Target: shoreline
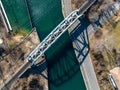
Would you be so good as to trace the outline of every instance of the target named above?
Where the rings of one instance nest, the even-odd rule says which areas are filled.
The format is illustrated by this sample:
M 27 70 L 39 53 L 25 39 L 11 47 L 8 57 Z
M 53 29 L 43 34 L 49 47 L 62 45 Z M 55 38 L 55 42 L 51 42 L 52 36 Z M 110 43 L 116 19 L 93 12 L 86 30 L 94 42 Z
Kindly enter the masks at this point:
M 71 4 L 70 0 L 61 0 L 62 8 L 62 13 L 64 17 L 64 18 L 68 16 L 72 11 L 72 2 Z
M 86 86 L 87 90 L 96 90 L 94 88 L 94 84 L 91 83 L 95 81 L 96 82 L 97 82 L 96 84 L 98 85 L 97 79 L 95 75 L 94 69 L 93 66 L 92 61 L 89 55 L 88 53 L 88 56 L 87 56 L 85 61 L 83 63 L 80 67 L 81 72 L 83 77 L 84 82 Z M 62 12 L 64 17 L 65 17 L 70 13 L 72 12 L 72 5 L 71 0 L 61 0 L 62 2 Z M 74 28 L 76 26 L 81 22 L 79 21 L 75 23 L 68 31 L 70 33 Z M 87 76 L 90 74 L 94 74 L 95 77 L 94 80 L 92 80 L 91 79 L 91 77 Z M 88 64 L 90 68 L 91 67 L 93 68 L 90 70 L 86 69 L 88 66 Z M 100 86 L 96 87 L 98 90 L 100 90 L 99 87 Z M 74 45 L 73 46 L 75 49 Z M 87 59 L 88 58 L 89 56 L 89 59 Z M 90 79 L 91 81 L 90 83 Z

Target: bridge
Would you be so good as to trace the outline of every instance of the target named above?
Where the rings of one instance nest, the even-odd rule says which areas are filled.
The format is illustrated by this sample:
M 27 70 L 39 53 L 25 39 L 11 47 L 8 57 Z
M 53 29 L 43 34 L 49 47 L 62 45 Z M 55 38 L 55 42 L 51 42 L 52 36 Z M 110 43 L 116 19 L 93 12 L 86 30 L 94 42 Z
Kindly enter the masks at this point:
M 27 62 L 23 64 L 16 73 L 7 80 L 4 84 L 0 86 L 0 90 L 6 87 L 10 87 L 15 80 L 25 72 L 30 65 L 31 65 L 31 66 L 35 64 L 35 63 L 45 52 L 46 51 L 50 48 L 52 44 L 58 40 L 59 37 L 60 39 L 60 36 L 68 30 L 80 17 L 82 17 L 85 12 L 94 4 L 96 0 L 89 0 L 87 1 L 86 1 L 84 5 L 78 9 L 69 14 L 54 30 L 37 46 L 28 56 L 26 61 Z
M 42 56 L 46 50 L 50 48 L 53 43 L 65 32 L 80 18 L 96 0 L 90 0 L 86 2 L 84 6 L 76 10 L 71 13 L 57 26 L 44 40 L 31 52 L 27 58 L 28 61 L 32 63 L 30 64 L 33 65 L 38 59 L 38 58 Z

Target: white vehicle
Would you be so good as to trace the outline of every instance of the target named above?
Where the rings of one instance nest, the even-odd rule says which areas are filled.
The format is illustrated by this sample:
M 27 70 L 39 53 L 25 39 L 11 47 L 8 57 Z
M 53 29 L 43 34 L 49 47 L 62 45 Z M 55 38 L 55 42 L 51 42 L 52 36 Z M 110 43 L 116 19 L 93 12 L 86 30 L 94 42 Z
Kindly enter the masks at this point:
M 114 80 L 114 79 L 111 74 L 109 74 L 109 78 L 111 82 L 112 83 L 115 90 L 118 90 L 118 88 L 115 81 Z

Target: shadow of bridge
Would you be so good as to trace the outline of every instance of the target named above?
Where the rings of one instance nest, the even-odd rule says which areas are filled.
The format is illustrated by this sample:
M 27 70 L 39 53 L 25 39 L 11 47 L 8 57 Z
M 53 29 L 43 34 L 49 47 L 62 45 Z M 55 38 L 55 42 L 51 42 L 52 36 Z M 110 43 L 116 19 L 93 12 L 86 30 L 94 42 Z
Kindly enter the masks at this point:
M 48 82 L 53 85 L 57 87 L 63 84 L 68 81 L 72 78 L 77 74 L 80 73 L 80 67 L 79 67 L 84 61 L 88 54 L 90 49 L 89 42 L 89 31 L 88 27 L 89 27 L 91 23 L 87 20 L 83 18 L 84 19 L 80 20 L 80 24 L 75 28 L 73 32 L 71 32 L 70 35 L 68 35 L 67 31 L 65 34 L 61 36 L 60 40 L 57 41 L 57 43 L 53 44 L 51 48 L 44 54 L 46 54 L 46 58 L 47 60 L 40 63 L 33 68 L 27 70 L 26 73 L 21 76 L 22 77 L 27 76 L 32 73 L 33 74 L 39 74 L 46 69 L 47 66 L 48 70 Z M 99 15 L 99 19 L 96 22 L 92 23 L 92 28 L 93 26 L 94 31 L 98 30 L 98 27 L 102 27 L 103 24 L 110 18 L 112 14 L 115 14 L 115 9 L 114 11 L 113 7 L 109 7 L 109 8 L 105 13 L 104 11 Z M 71 39 L 69 39 L 69 36 L 70 36 Z M 75 52 L 75 54 L 74 54 L 73 49 Z M 72 43 L 73 41 L 73 45 L 72 47 Z M 46 76 L 45 78 L 47 79 Z M 66 37 L 67 35 L 67 39 Z M 76 54 L 76 57 L 75 55 Z

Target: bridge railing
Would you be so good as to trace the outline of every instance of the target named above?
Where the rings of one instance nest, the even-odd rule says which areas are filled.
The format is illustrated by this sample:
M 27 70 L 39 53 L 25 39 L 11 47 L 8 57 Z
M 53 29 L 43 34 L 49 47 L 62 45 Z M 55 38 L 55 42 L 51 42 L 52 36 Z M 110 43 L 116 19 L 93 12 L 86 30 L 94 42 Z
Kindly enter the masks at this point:
M 33 50 L 27 58 L 28 61 L 32 62 L 33 65 L 35 61 L 36 62 L 37 61 L 39 57 L 41 57 L 48 48 L 60 37 L 63 33 L 67 31 L 70 26 L 72 26 L 73 23 L 74 25 L 74 23 L 78 18 L 82 16 L 83 15 L 78 15 L 77 12 L 78 14 L 78 10 L 76 10 L 74 11 L 60 23 L 47 37 Z
M 84 11 L 85 13 L 86 11 L 96 0 L 91 0 L 87 3 L 90 5 L 86 7 L 85 10 L 82 11 L 79 9 L 76 10 L 71 13 L 57 26 L 44 40 L 31 52 L 27 58 L 28 61 L 32 63 L 32 66 L 39 58 L 40 57 L 41 57 L 48 48 L 59 38 L 62 34 L 68 30 L 68 27 L 69 29 L 71 25 L 72 26 L 78 19 L 79 18 L 83 15 Z M 80 12 L 81 11 L 81 14 Z

